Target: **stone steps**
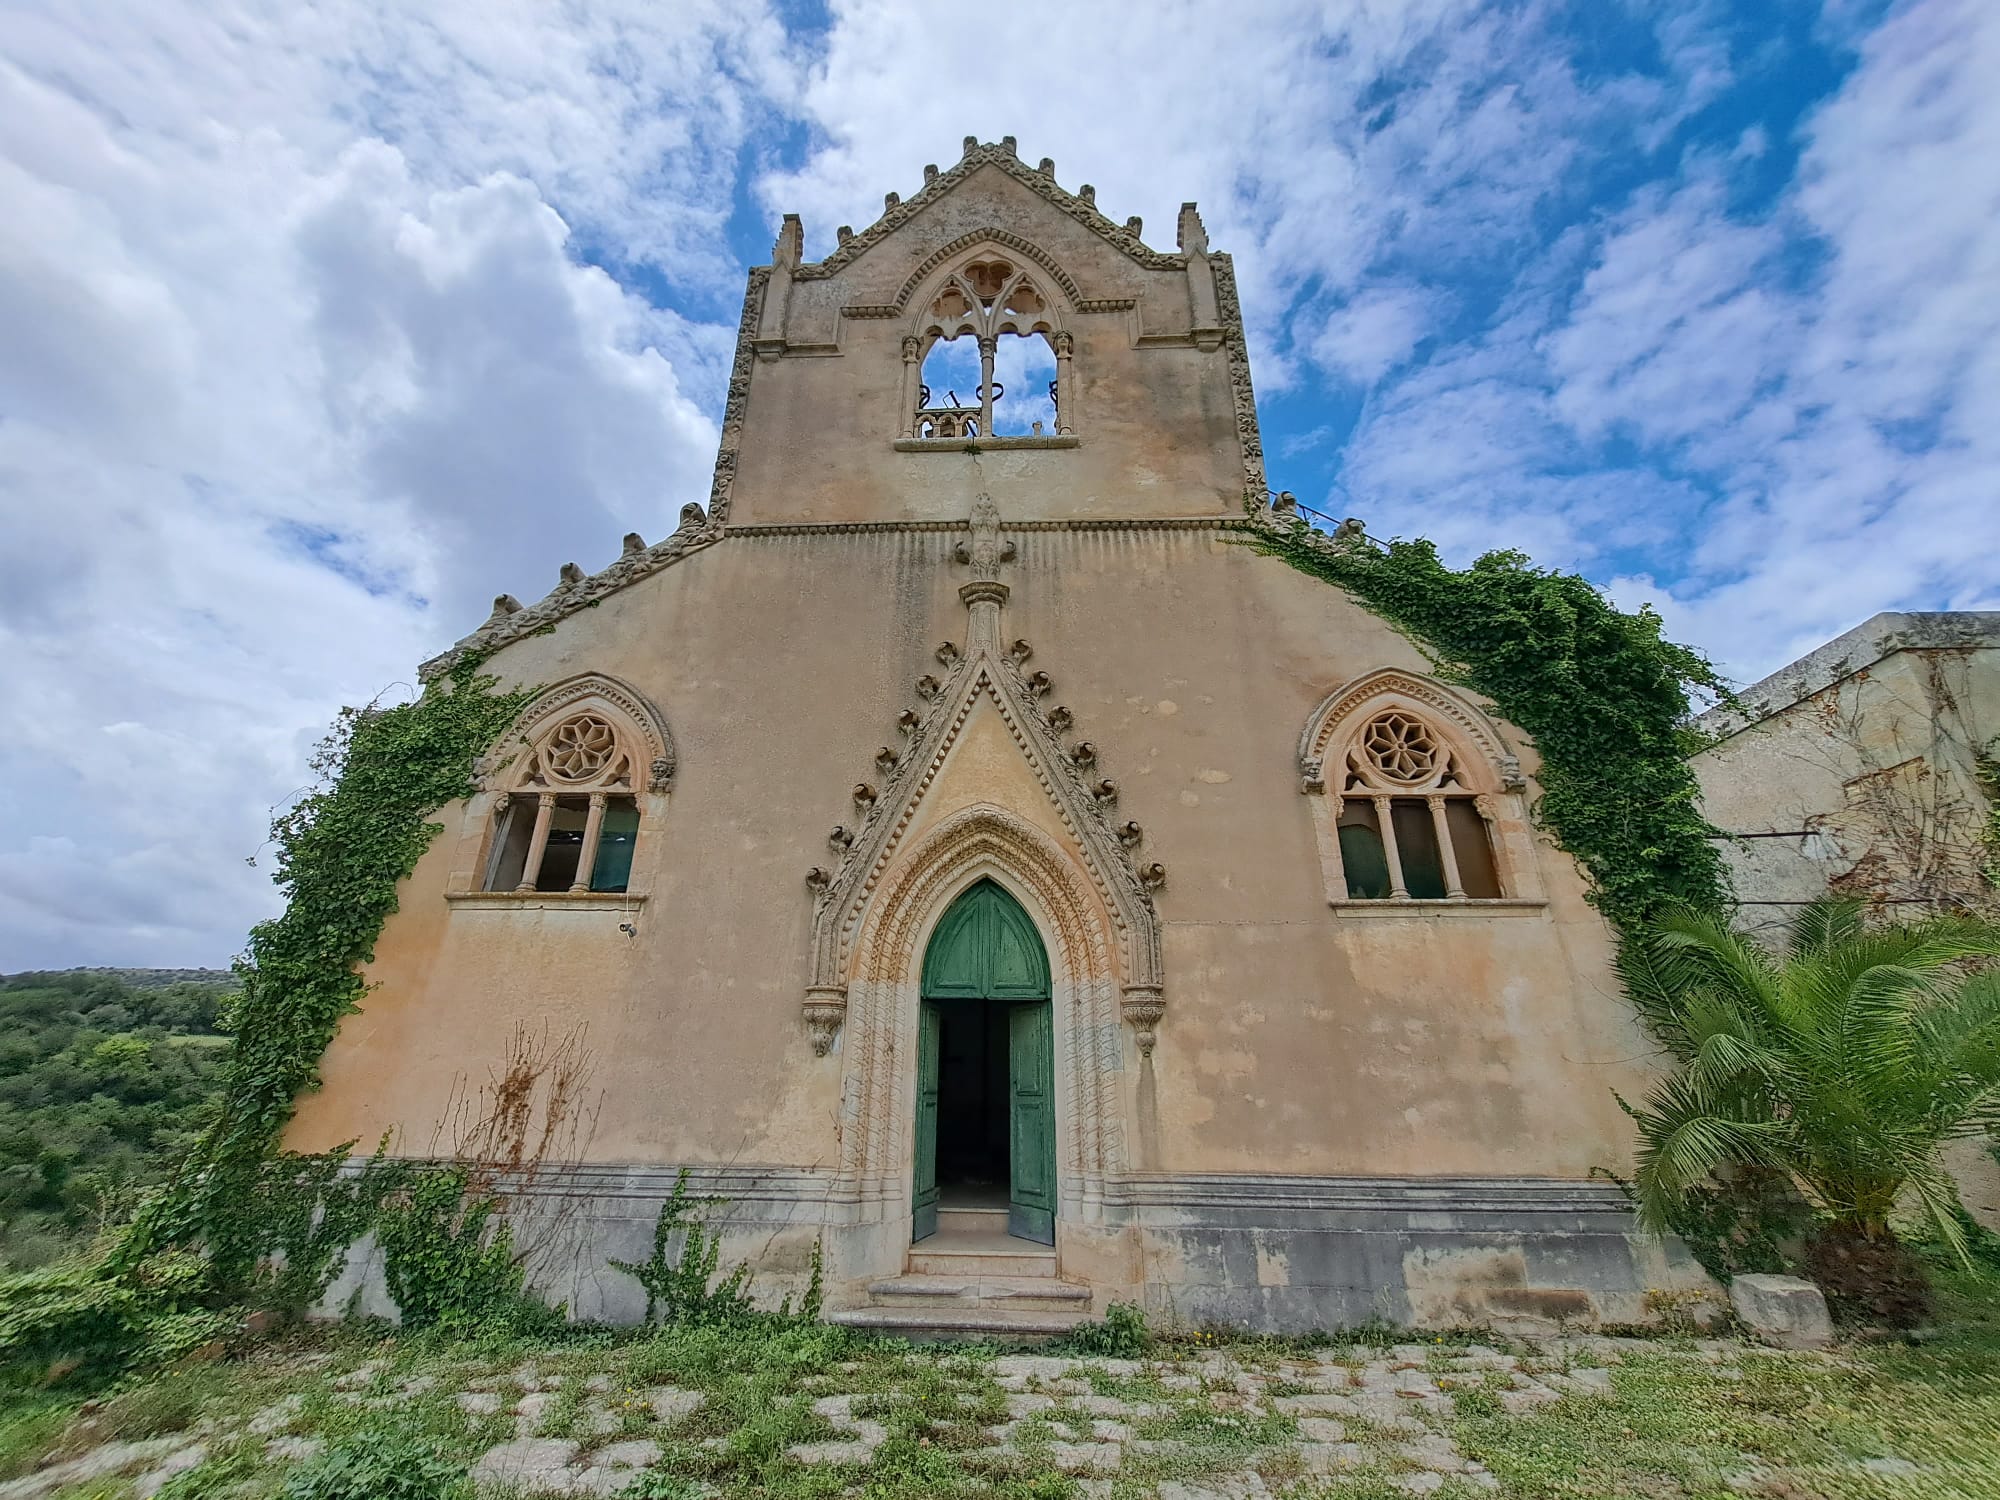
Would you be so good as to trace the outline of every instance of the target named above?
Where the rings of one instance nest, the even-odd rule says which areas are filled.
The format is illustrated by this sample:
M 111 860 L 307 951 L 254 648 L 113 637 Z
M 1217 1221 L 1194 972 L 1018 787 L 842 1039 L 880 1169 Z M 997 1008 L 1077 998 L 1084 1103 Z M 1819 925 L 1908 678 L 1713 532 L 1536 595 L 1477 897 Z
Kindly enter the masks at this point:
M 925 1274 L 912 1274 L 871 1283 L 868 1292 L 877 1307 L 909 1306 L 972 1305 L 1000 1308 L 1072 1310 L 1089 1307 L 1091 1296 L 1089 1287 L 1044 1276 L 960 1276 Z
M 1040 1342 L 1065 1334 L 1087 1318 L 1087 1312 L 1019 1309 L 973 1305 L 947 1305 L 937 1306 L 866 1306 L 827 1313 L 827 1322 L 898 1336 L 916 1341 L 988 1341 L 1006 1343 Z

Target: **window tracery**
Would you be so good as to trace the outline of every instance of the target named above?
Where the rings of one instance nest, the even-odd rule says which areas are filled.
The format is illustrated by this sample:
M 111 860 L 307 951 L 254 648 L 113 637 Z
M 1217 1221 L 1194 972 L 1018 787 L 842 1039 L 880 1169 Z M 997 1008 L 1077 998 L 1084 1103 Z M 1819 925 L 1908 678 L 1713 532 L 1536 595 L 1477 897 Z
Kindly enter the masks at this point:
M 1061 325 L 1057 310 L 1030 273 L 1003 256 L 990 253 L 973 259 L 945 278 L 920 317 L 916 331 L 904 339 L 904 418 L 899 435 L 906 438 L 974 438 L 996 436 L 1067 436 L 1074 433 L 1070 376 L 1074 339 Z M 1013 395 L 995 373 L 1004 365 L 1016 383 Z M 952 347 L 963 337 L 978 352 L 976 374 L 966 346 Z M 1017 337 L 1033 347 L 1017 347 L 1006 341 Z M 958 396 L 961 386 L 969 392 L 969 399 Z
M 1408 673 L 1385 671 L 1368 675 L 1329 697 L 1308 723 L 1300 751 L 1305 791 L 1332 799 L 1322 831 L 1329 899 L 1336 903 L 1504 903 L 1521 898 L 1528 883 L 1523 868 L 1508 874 L 1507 840 L 1499 826 L 1503 803 L 1519 784 L 1518 766 L 1479 715 L 1435 683 Z

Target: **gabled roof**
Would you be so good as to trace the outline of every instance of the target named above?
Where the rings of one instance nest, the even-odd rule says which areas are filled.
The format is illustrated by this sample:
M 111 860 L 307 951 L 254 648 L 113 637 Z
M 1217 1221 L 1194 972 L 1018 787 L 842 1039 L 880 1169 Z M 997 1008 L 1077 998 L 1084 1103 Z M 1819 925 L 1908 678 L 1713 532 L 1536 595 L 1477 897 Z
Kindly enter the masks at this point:
M 993 166 L 1149 269 L 1167 270 L 1185 268 L 1186 254 L 1158 252 L 1145 245 L 1136 229 L 1116 223 L 1096 208 L 1093 191 L 1086 185 L 1079 194 L 1067 191 L 1055 181 L 1053 162 L 1045 157 L 1038 167 L 1027 167 L 1017 156 L 1013 136 L 997 144 L 982 144 L 967 136 L 961 161 L 945 171 L 926 166 L 924 185 L 908 200 L 893 196 L 881 219 L 845 239 L 822 261 L 800 264 L 792 274 L 797 281 L 831 278 L 971 178 L 981 166 Z

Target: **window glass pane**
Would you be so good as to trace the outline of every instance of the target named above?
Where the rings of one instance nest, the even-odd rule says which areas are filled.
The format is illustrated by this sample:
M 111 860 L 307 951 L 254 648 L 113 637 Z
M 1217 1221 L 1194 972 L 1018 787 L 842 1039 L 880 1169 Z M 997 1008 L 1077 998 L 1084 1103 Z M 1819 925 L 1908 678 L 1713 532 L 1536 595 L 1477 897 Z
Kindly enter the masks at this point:
M 567 891 L 576 879 L 588 808 L 587 798 L 579 797 L 558 798 L 554 808 L 536 889 L 543 892 Z
M 1471 799 L 1455 798 L 1447 801 L 1447 824 L 1463 887 L 1468 897 L 1497 900 L 1502 894 L 1486 824 Z
M 1391 813 L 1405 888 L 1413 899 L 1443 899 L 1446 894 L 1442 863 L 1431 812 L 1424 800 L 1398 799 L 1392 803 Z
M 592 891 L 622 892 L 627 889 L 638 827 L 638 814 L 635 800 L 627 798 L 608 799 L 601 827 L 598 849 L 590 884 Z
M 532 801 L 514 797 L 499 822 L 499 829 L 485 889 L 491 891 L 512 891 L 518 887 L 524 868 L 536 810 Z
M 1377 829 L 1374 808 L 1365 802 L 1349 800 L 1345 802 L 1337 831 L 1348 899 L 1385 899 L 1389 895 L 1390 885 L 1385 851 Z

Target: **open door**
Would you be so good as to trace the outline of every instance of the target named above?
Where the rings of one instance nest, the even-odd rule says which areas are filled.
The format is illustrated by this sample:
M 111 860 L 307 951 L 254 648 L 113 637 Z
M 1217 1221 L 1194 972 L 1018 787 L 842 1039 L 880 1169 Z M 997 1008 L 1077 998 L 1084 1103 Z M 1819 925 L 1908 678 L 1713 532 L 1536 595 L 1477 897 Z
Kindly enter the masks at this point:
M 942 1019 L 938 1006 L 925 1000 L 920 1006 L 918 1037 L 918 1080 L 916 1106 L 912 1241 L 921 1241 L 937 1232 L 939 1195 L 937 1168 L 938 1113 Z
M 1048 1001 L 1011 1004 L 1009 1008 L 1010 1156 L 1009 1234 L 1053 1245 L 1055 1204 L 1052 1008 Z

